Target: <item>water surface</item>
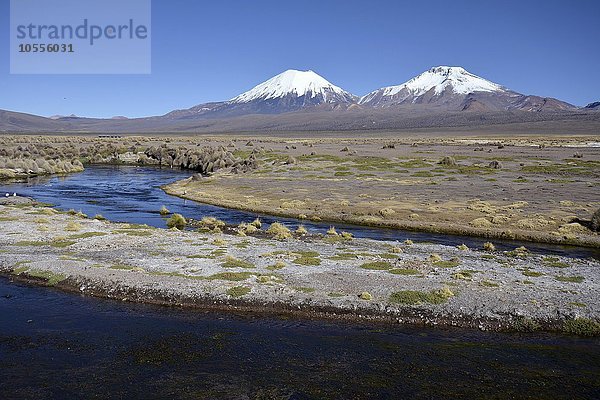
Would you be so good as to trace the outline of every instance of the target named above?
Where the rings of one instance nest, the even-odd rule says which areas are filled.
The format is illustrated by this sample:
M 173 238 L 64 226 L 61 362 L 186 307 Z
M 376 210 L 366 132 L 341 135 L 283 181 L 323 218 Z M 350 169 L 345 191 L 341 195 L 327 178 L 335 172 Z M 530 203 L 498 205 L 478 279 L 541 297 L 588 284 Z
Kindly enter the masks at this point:
M 472 331 L 380 326 L 286 319 L 246 317 L 125 303 L 67 294 L 50 288 L 28 286 L 0 279 L 0 399 L 131 399 L 135 398 L 152 399 L 177 398 L 188 399 L 435 399 L 439 398 L 490 399 L 597 399 L 600 392 L 600 341 L 546 334 L 501 334 Z
M 159 186 L 191 176 L 190 172 L 177 169 L 135 166 L 115 166 L 97 165 L 87 167 L 84 172 L 62 176 L 32 178 L 20 183 L 4 184 L 0 186 L 0 195 L 7 192 L 32 197 L 39 201 L 55 204 L 59 209 L 67 210 L 71 209 L 80 210 L 90 216 L 100 214 L 110 220 L 146 224 L 157 227 L 165 228 L 165 219 L 157 211 L 164 205 L 172 212 L 180 213 L 187 217 L 197 219 L 207 215 L 214 216 L 231 224 L 249 222 L 259 216 L 267 225 L 275 221 L 283 222 L 294 230 L 301 222 L 312 232 L 325 233 L 331 224 L 276 217 L 203 204 L 168 195 L 161 190 Z M 465 244 L 473 248 L 480 248 L 487 239 L 455 235 L 448 235 L 346 225 L 335 223 L 338 231 L 344 230 L 352 233 L 357 237 L 403 241 L 409 238 L 416 241 L 453 245 Z M 502 240 L 493 239 L 496 247 L 502 250 L 511 249 L 523 245 L 533 252 L 548 254 L 558 254 L 573 257 L 592 257 L 600 259 L 600 250 L 587 248 Z

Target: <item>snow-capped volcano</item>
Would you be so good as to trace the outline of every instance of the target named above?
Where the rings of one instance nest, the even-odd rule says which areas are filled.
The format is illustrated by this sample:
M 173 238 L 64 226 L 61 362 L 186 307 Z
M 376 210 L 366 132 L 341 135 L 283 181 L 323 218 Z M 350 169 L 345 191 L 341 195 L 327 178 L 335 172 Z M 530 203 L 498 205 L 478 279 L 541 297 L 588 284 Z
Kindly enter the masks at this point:
M 220 118 L 252 114 L 277 114 L 295 111 L 310 110 L 319 110 L 323 111 L 341 109 L 345 109 L 358 101 L 358 97 L 334 85 L 313 71 L 288 70 L 275 76 L 228 101 L 201 104 L 186 110 L 178 110 L 165 115 L 170 118 Z
M 308 71 L 289 70 L 277 75 L 230 100 L 233 103 L 246 103 L 258 100 L 265 100 L 280 99 L 290 96 L 298 98 L 304 98 L 307 102 L 316 103 L 354 102 L 356 98 L 353 95 L 334 85 L 316 73 L 310 70 Z
M 555 111 L 572 110 L 576 107 L 555 99 L 524 95 L 511 90 L 503 86 L 480 77 L 467 71 L 461 67 L 438 66 L 430 69 L 400 85 L 381 88 L 366 95 L 359 100 L 359 104 L 376 108 L 401 107 L 433 108 L 439 111 L 476 111 L 480 112 L 516 110 L 527 111 Z
M 505 88 L 498 84 L 491 82 L 471 73 L 460 67 L 437 66 L 419 75 L 400 85 L 385 87 L 372 92 L 361 98 L 359 104 L 379 106 L 408 103 L 430 103 L 439 100 L 443 97 L 449 97 L 464 96 L 475 92 L 500 93 L 510 92 Z

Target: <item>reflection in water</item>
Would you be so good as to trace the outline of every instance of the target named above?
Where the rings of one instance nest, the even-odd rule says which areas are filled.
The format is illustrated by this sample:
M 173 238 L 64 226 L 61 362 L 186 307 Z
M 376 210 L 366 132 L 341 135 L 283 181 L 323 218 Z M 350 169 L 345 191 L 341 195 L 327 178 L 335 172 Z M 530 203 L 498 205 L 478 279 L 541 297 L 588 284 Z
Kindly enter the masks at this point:
M 596 399 L 600 389 L 600 342 L 596 339 L 579 339 L 546 334 L 497 334 L 474 331 L 372 326 L 326 322 L 244 317 L 123 303 L 66 294 L 49 288 L 29 287 L 0 278 L 0 399 L 80 398 L 125 399 L 133 398 L 236 399 L 391 399 L 407 398 Z
M 167 195 L 160 189 L 161 185 L 190 176 L 190 172 L 173 169 L 149 167 L 121 166 L 88 166 L 84 172 L 60 177 L 37 177 L 22 183 L 7 184 L 0 186 L 0 192 L 16 192 L 20 195 L 32 197 L 39 201 L 50 203 L 64 210 L 72 209 L 80 210 L 91 217 L 99 213 L 110 220 L 146 224 L 158 227 L 165 227 L 165 219 L 157 212 L 163 204 L 172 212 L 180 213 L 189 218 L 198 219 L 206 215 L 214 216 L 232 224 L 243 222 L 249 222 L 258 216 L 267 224 L 276 221 L 281 221 L 294 228 L 299 224 L 298 220 L 261 215 L 202 204 Z M 424 241 L 452 245 L 464 243 L 473 248 L 481 247 L 486 239 L 458 236 L 424 233 L 336 224 L 337 230 L 346 230 L 357 236 L 383 240 L 396 240 L 403 241 L 407 238 L 417 241 Z M 498 249 L 512 249 L 524 244 L 530 251 L 551 254 L 561 254 L 573 257 L 591 257 L 600 258 L 600 250 L 574 247 L 494 240 Z M 325 233 L 331 224 L 301 221 L 312 232 Z

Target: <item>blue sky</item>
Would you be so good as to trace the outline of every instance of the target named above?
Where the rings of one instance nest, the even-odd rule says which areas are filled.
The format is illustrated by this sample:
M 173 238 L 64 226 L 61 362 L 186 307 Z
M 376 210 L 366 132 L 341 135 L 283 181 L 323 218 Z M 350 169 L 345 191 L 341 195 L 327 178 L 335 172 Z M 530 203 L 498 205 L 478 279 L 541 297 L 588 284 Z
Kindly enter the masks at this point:
M 386 1 L 323 0 L 287 1 L 233 1 L 153 0 L 152 5 L 152 73 L 148 75 L 10 75 L 8 53 L 9 0 L 0 0 L 0 108 L 49 116 L 55 114 L 106 117 L 117 115 L 134 116 L 156 115 L 210 101 L 226 100 L 287 69 L 312 69 L 333 83 L 357 95 L 361 95 L 383 86 L 399 84 L 435 65 L 459 65 L 476 74 L 522 93 L 555 97 L 581 106 L 600 99 L 600 0 L 493 1 L 470 0 Z

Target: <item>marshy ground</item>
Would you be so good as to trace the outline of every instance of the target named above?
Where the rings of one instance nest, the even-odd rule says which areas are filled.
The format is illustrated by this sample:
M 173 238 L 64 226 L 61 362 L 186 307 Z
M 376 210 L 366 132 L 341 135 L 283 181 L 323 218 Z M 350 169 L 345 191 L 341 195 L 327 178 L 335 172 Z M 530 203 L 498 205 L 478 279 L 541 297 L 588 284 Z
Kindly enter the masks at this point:
M 259 138 L 234 141 L 234 153 L 243 156 L 254 152 L 259 162 L 259 168 L 244 174 L 230 174 L 223 170 L 208 178 L 183 181 L 165 186 L 168 193 L 216 205 L 311 220 L 344 222 L 366 225 L 501 238 L 600 246 L 600 237 L 585 225 L 600 205 L 598 194 L 600 184 L 600 150 L 595 137 L 552 137 L 548 139 L 538 137 L 481 139 L 471 137 L 462 139 L 435 138 L 427 139 L 392 139 L 386 138 L 354 139 L 332 138 L 318 140 Z

